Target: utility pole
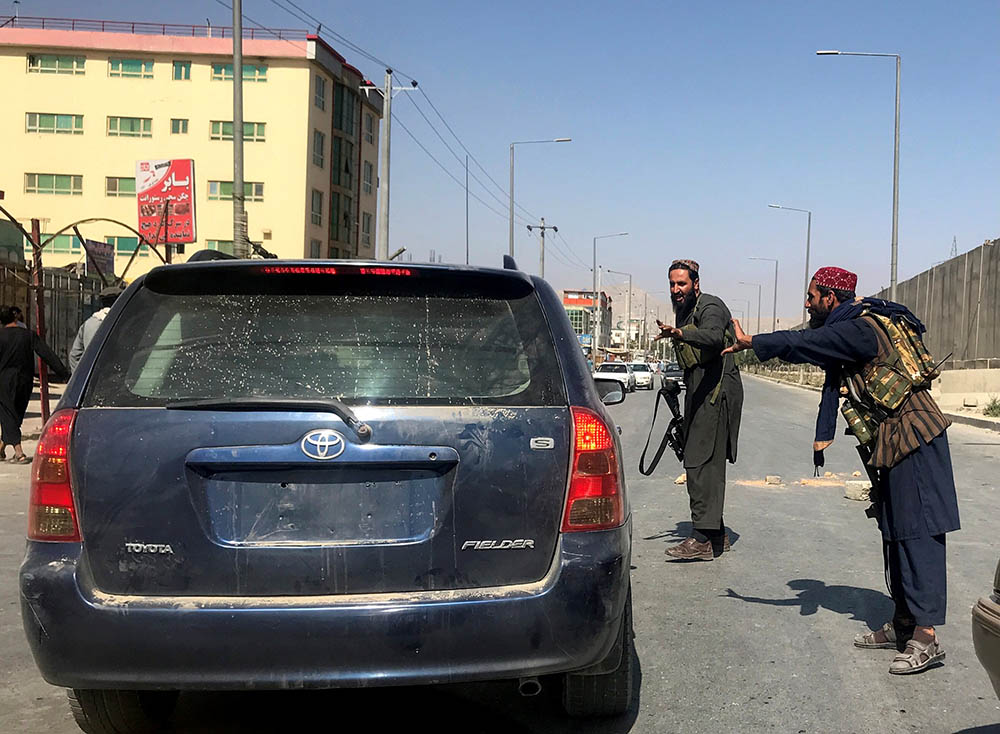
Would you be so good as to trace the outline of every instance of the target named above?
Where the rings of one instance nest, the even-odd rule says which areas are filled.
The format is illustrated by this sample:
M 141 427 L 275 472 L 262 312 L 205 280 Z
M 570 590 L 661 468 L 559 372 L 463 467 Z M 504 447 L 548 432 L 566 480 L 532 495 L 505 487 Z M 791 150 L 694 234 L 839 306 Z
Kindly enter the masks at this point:
M 465 186 L 465 214 L 466 236 L 466 265 L 470 265 L 469 250 L 469 177 L 468 154 L 465 157 L 465 171 L 466 175 Z
M 244 164 L 243 95 L 242 11 L 242 0 L 233 0 L 233 157 L 234 175 L 232 195 L 233 205 L 233 228 L 234 254 L 239 258 L 248 258 L 249 254 L 244 189 Z
M 390 174 L 391 125 L 391 105 L 393 92 L 404 91 L 415 91 L 418 86 L 417 81 L 411 79 L 410 87 L 392 87 L 393 70 L 387 67 L 385 76 L 384 99 L 384 130 L 381 130 L 379 172 L 379 203 L 376 260 L 385 261 L 389 259 L 389 214 L 390 192 L 389 184 Z
M 558 227 L 551 225 L 546 225 L 544 217 L 542 217 L 540 226 L 527 225 L 528 232 L 531 232 L 535 229 L 539 229 L 541 237 L 540 244 L 540 269 L 539 273 L 540 277 L 544 278 L 545 237 L 545 233 L 547 229 L 551 229 L 555 232 L 558 232 Z
M 385 75 L 384 102 L 384 124 L 382 133 L 379 172 L 379 210 L 378 233 L 376 253 L 376 260 L 383 261 L 388 260 L 389 196 L 389 184 L 391 129 L 392 69 L 387 68 Z

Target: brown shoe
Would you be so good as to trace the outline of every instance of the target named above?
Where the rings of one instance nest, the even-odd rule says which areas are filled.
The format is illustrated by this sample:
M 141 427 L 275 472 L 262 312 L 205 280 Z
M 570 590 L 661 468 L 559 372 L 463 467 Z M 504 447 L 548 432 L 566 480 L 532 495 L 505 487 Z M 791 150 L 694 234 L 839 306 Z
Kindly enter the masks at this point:
M 723 552 L 727 552 L 731 550 L 730 538 L 727 532 L 726 534 L 725 532 L 724 537 Z
M 705 560 L 710 561 L 714 559 L 712 545 L 710 541 L 700 542 L 693 537 L 689 537 L 680 543 L 670 547 L 665 550 L 666 554 L 674 558 L 684 560 Z

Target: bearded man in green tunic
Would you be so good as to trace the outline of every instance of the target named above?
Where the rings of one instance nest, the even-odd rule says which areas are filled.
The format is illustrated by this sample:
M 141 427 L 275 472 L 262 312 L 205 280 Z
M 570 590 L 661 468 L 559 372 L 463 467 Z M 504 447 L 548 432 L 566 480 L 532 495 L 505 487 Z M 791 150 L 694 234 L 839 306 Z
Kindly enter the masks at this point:
M 685 435 L 684 458 L 693 529 L 690 537 L 666 550 L 667 555 L 680 560 L 712 560 L 730 547 L 723 517 L 726 481 L 726 461 L 735 463 L 743 399 L 742 381 L 732 354 L 722 355 L 722 351 L 735 342 L 730 310 L 721 299 L 701 291 L 698 263 L 692 260 L 676 260 L 670 266 L 669 277 L 676 327 L 656 322 L 662 331 L 657 338 L 672 338 L 678 362 L 685 371 L 686 392 L 684 410 Z

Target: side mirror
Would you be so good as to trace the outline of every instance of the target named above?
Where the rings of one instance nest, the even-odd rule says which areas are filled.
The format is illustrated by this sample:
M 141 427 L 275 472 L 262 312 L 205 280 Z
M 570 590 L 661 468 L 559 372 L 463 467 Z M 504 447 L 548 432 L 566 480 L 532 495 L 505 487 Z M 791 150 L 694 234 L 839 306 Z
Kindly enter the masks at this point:
M 608 405 L 614 405 L 619 404 L 625 401 L 625 393 L 622 385 L 618 380 L 601 378 L 594 378 L 596 388 L 603 404 Z

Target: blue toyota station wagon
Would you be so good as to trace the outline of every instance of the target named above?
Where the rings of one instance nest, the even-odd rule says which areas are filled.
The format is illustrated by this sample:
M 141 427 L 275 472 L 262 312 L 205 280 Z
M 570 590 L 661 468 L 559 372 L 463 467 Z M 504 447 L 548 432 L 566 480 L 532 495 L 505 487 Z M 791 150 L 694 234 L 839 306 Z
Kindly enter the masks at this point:
M 137 279 L 118 300 L 88 349 L 40 440 L 32 468 L 27 551 L 20 570 L 21 617 L 36 662 L 47 682 L 67 688 L 76 722 L 87 732 L 146 732 L 168 719 L 179 691 L 380 686 L 511 679 L 526 696 L 551 683 L 561 685 L 563 705 L 570 715 L 617 715 L 627 710 L 636 685 L 629 584 L 630 518 L 619 440 L 604 405 L 625 400 L 616 384 L 596 385 L 560 301 L 548 283 L 517 270 L 509 258 L 504 269 L 360 262 L 223 259 L 160 267 Z

